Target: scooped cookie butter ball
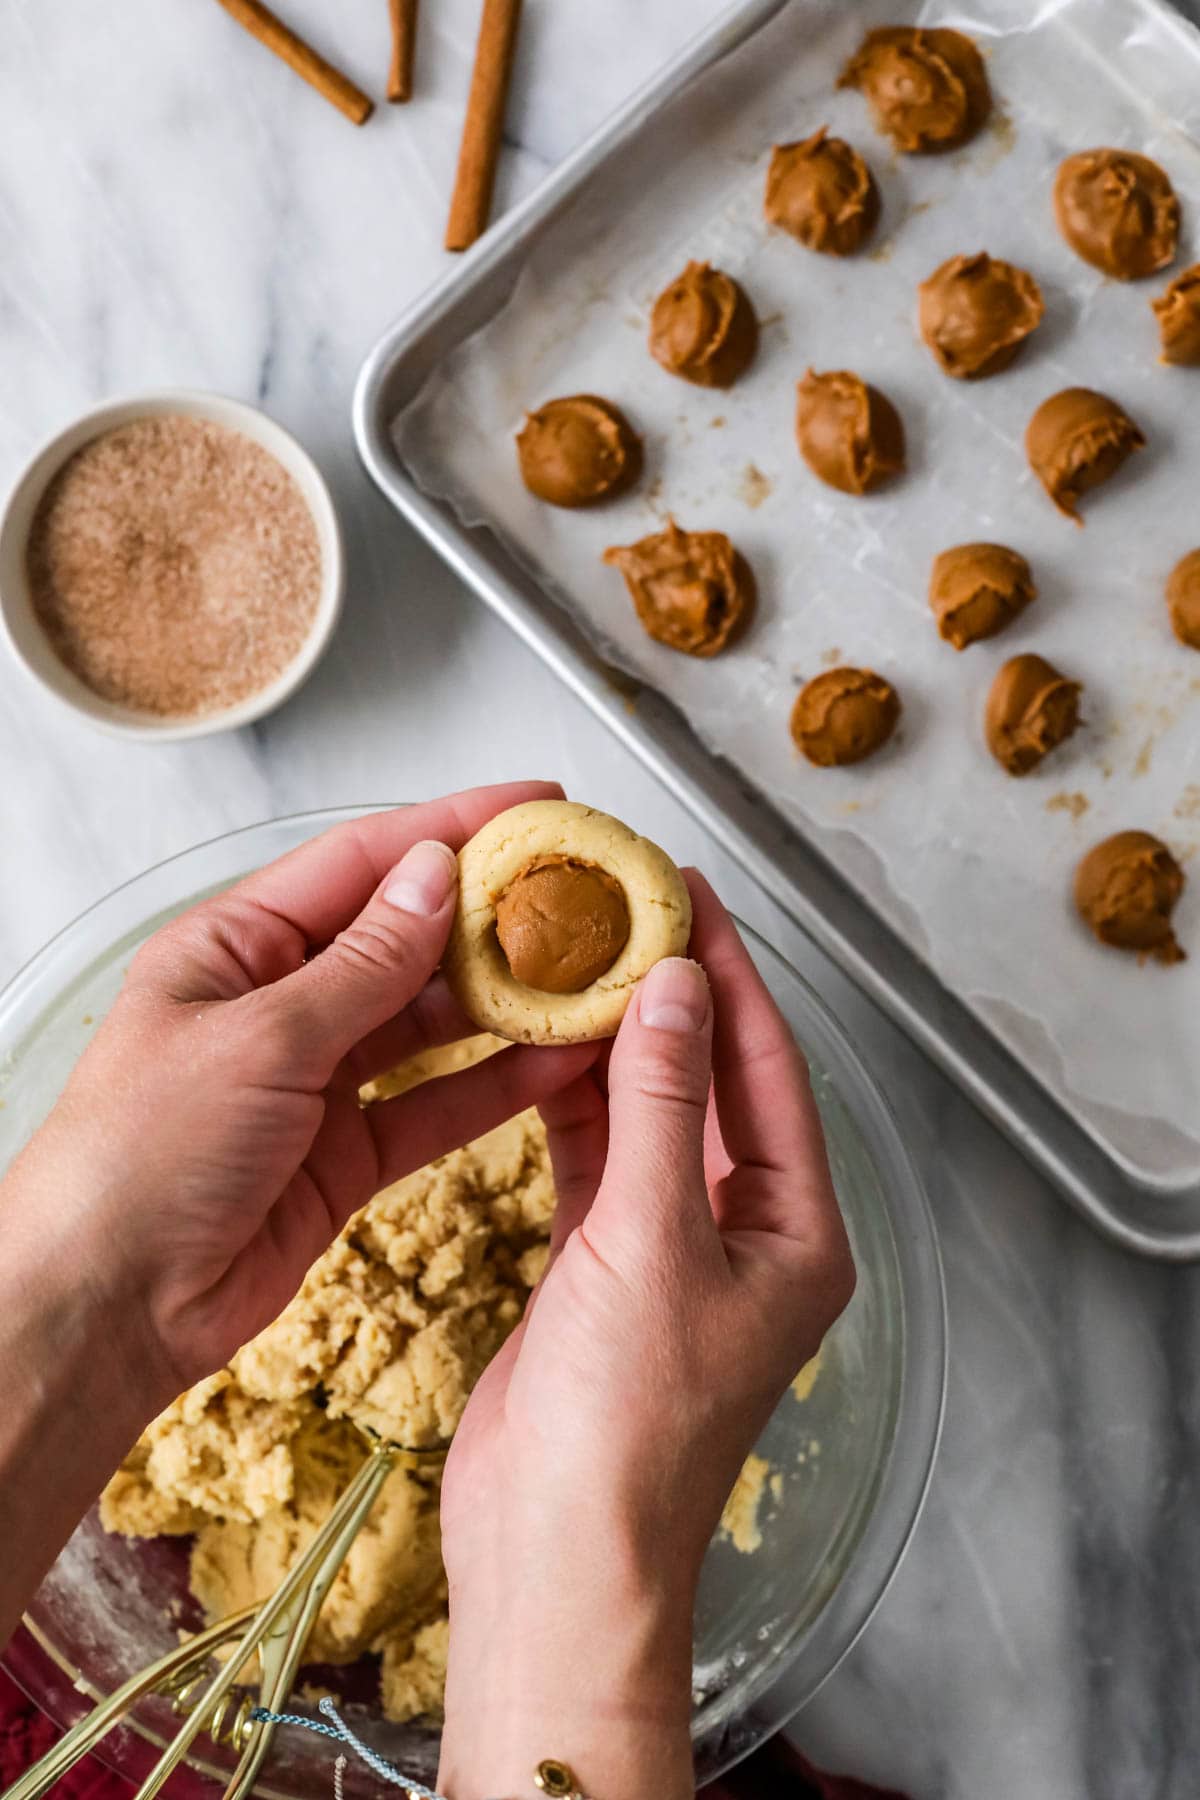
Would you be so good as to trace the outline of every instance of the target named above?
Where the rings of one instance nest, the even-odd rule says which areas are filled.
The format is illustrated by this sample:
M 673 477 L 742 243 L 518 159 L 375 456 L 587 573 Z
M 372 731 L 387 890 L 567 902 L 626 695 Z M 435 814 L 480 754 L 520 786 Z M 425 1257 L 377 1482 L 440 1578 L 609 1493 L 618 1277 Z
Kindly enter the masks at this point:
M 1151 304 L 1159 323 L 1161 343 L 1161 360 L 1168 364 L 1191 366 L 1200 365 L 1200 263 L 1181 272 Z
M 905 438 L 901 416 L 888 398 L 851 371 L 818 372 L 809 369 L 798 386 L 796 425 L 797 439 L 804 461 L 821 480 L 845 493 L 863 495 L 902 471 L 905 465 Z
M 877 223 L 880 207 L 878 188 L 868 166 L 856 148 L 821 127 L 806 140 L 774 146 L 766 180 L 763 211 L 768 222 L 784 230 L 811 250 L 843 257 L 859 250 Z
M 526 986 L 549 993 L 576 993 L 589 986 L 610 968 L 629 937 L 629 911 L 619 882 L 604 870 L 559 854 L 535 860 L 517 876 L 496 901 L 496 934 L 513 976 Z
M 1077 153 L 1061 163 L 1054 185 L 1054 208 L 1058 227 L 1067 244 L 1085 261 L 1118 280 L 1132 280 L 1146 277 L 1171 264 L 1176 254 L 1180 224 L 1180 206 L 1167 173 L 1154 161 L 1135 152 L 1103 147 Z
M 1144 447 L 1146 440 L 1140 429 L 1117 402 L 1104 394 L 1085 388 L 1070 388 L 1050 396 L 1035 412 L 1026 430 L 1026 448 L 1030 465 L 1058 510 L 1081 525 L 1077 504 L 1084 493 L 1110 479 L 1134 451 Z
M 1024 341 L 1039 326 L 1045 311 L 1040 287 L 1032 275 L 1017 266 L 984 253 L 954 256 L 939 266 L 919 288 L 919 323 L 922 336 L 945 373 L 958 379 L 983 379 L 1009 367 Z
M 628 490 L 638 479 L 642 466 L 642 442 L 618 407 L 595 395 L 582 394 L 553 399 L 528 415 L 516 441 L 522 478 L 529 491 L 547 503 L 566 508 L 586 507 Z
M 1172 570 L 1166 585 L 1166 597 L 1173 631 L 1180 642 L 1194 649 L 1200 650 L 1200 547 L 1185 555 Z
M 808 682 L 798 694 L 792 710 L 790 728 L 793 741 L 811 763 L 823 767 L 857 764 L 880 749 L 890 739 L 901 714 L 901 703 L 895 688 L 883 677 L 869 670 L 847 666 L 828 670 Z
M 867 99 L 877 127 L 901 153 L 944 152 L 962 145 L 977 133 L 991 113 L 991 96 L 984 62 L 974 42 L 962 33 L 946 28 L 925 29 L 905 26 L 872 29 L 839 75 L 838 86 L 859 89 Z
M 658 297 L 652 311 L 649 344 L 652 355 L 666 370 L 698 386 L 729 388 L 748 367 L 757 350 L 758 326 L 754 311 L 743 289 L 732 277 L 706 263 L 693 261 Z
M 970 543 L 950 548 L 936 556 L 930 577 L 929 600 L 940 636 L 960 651 L 975 642 L 995 636 L 1015 620 L 1036 597 L 1037 591 L 1029 564 L 1023 556 L 1006 546 L 988 543 Z
M 626 546 L 612 546 L 604 552 L 604 561 L 621 570 L 639 619 L 648 636 L 672 649 L 699 657 L 713 657 L 733 639 L 748 617 L 755 599 L 754 577 L 747 563 L 723 532 L 686 531 L 672 519 L 665 530 Z
M 1186 953 L 1177 942 L 1172 925 L 1172 914 L 1185 886 L 1184 872 L 1167 846 L 1149 832 L 1130 830 L 1117 833 L 1094 846 L 1079 863 L 1073 887 L 1077 909 L 1083 919 L 1103 944 L 1136 952 L 1143 961 L 1149 957 L 1169 966 L 1185 959 Z
M 563 1043 L 603 1038 L 615 1034 L 637 982 L 663 957 L 686 954 L 691 928 L 691 902 L 684 879 L 666 853 L 616 819 L 579 803 L 547 800 L 524 803 L 492 818 L 459 853 L 459 901 L 443 964 L 444 977 L 465 1013 L 480 1029 L 526 1043 Z
M 1035 654 L 1027 653 L 1012 658 L 1000 668 L 991 686 L 985 712 L 985 737 L 992 755 L 1011 776 L 1022 777 L 1036 768 L 1045 756 L 1073 735 L 1078 726 L 1081 685 L 1061 675 L 1047 660 Z

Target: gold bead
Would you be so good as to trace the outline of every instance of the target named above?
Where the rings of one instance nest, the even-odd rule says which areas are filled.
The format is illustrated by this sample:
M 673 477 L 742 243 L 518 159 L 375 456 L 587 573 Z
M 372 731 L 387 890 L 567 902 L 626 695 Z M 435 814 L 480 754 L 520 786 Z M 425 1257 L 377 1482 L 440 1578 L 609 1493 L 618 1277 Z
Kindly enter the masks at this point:
M 535 1786 L 554 1800 L 564 1800 L 576 1794 L 577 1789 L 574 1775 L 569 1766 L 558 1760 L 551 1759 L 540 1762 L 534 1774 Z

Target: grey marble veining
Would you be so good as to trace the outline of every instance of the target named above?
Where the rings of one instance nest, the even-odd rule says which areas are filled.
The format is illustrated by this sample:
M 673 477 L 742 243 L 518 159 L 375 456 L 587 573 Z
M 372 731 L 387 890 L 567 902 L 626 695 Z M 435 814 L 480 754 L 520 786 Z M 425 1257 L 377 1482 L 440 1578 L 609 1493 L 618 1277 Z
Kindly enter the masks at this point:
M 0 481 L 8 483 L 36 441 L 100 396 L 162 384 L 207 384 L 260 402 L 303 437 L 331 478 L 347 532 L 348 614 L 328 658 L 301 697 L 256 729 L 220 740 L 151 750 L 106 741 L 60 713 L 4 662 L 0 667 L 0 976 L 108 888 L 175 850 L 254 819 L 321 805 L 413 796 L 486 778 L 546 772 L 660 837 L 679 858 L 703 862 L 735 905 L 819 985 L 886 1086 L 927 1181 L 943 1239 L 953 1344 L 945 1439 L 928 1506 L 907 1561 L 860 1645 L 792 1729 L 814 1759 L 907 1789 L 915 1800 L 1185 1800 L 1200 1793 L 1200 1273 L 1139 1265 L 1099 1243 L 941 1078 L 707 844 L 701 832 L 505 630 L 470 599 L 370 489 L 355 460 L 347 415 L 354 374 L 376 334 L 445 266 L 440 241 L 473 36 L 476 0 L 427 0 L 422 25 L 417 100 L 354 132 L 203 0 L 129 0 L 107 8 L 60 0 L 7 0 L 0 40 L 0 221 L 5 247 L 0 263 Z M 510 202 L 719 8 L 717 0 L 529 0 L 500 198 Z M 287 15 L 376 92 L 386 64 L 383 0 L 288 0 Z

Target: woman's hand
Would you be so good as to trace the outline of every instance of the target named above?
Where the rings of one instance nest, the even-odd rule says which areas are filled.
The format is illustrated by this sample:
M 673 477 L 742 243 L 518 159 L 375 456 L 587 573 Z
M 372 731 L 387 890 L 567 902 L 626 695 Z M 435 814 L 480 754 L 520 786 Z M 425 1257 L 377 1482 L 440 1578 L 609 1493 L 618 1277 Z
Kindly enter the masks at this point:
M 441 1787 L 461 1800 L 528 1791 L 532 1768 L 545 1756 L 566 1758 L 590 1794 L 691 1793 L 689 1741 L 692 1606 L 701 1560 L 740 1467 L 782 1393 L 851 1297 L 854 1275 L 803 1059 L 729 919 L 705 883 L 692 875 L 695 962 L 663 962 L 643 982 L 613 1047 L 606 1082 L 588 1073 L 543 1103 L 559 1197 L 550 1264 L 522 1326 L 486 1373 L 467 1407 L 447 1465 L 442 1512 L 453 1621 Z
M 0 1533 L 14 1594 L 0 1576 L 0 1644 L 19 1584 L 29 1589 L 141 1427 L 178 1392 L 215 1368 L 279 1313 L 348 1217 L 381 1187 L 557 1090 L 591 1064 L 593 1049 L 509 1050 L 479 1066 L 362 1110 L 358 1087 L 414 1052 L 473 1032 L 434 973 L 454 914 L 457 866 L 453 852 L 501 808 L 561 791 L 538 783 L 488 788 L 342 825 L 167 925 L 135 957 L 122 991 L 46 1123 L 0 1185 L 0 1389 Z

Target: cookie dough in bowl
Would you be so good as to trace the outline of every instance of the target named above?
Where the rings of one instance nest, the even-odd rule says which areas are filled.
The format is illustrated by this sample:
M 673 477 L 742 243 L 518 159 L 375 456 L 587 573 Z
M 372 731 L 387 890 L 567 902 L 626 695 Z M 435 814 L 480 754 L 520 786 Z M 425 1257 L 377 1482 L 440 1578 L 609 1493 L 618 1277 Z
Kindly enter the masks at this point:
M 615 1035 L 637 982 L 662 958 L 686 953 L 691 927 L 691 900 L 679 871 L 663 850 L 612 817 L 578 802 L 531 801 L 495 816 L 459 853 L 460 901 L 443 965 L 444 975 L 468 1016 L 482 1028 L 514 1041 L 545 1044 L 595 1040 Z

